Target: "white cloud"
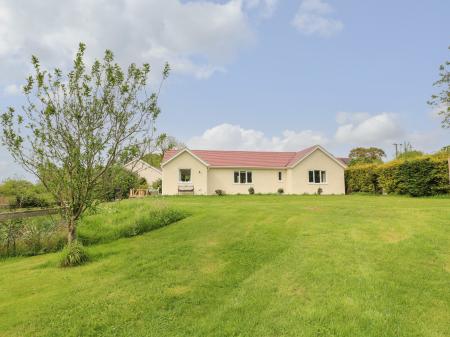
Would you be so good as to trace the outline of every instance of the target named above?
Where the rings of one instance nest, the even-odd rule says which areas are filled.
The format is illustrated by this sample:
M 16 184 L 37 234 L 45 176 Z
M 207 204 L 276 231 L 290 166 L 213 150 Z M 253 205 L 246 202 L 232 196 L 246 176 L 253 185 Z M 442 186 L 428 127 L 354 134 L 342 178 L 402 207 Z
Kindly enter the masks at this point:
M 10 84 L 6 86 L 5 86 L 3 91 L 5 92 L 3 93 L 9 96 L 13 96 L 17 95 L 21 92 L 20 87 L 14 84 Z
M 401 140 L 404 134 L 403 130 L 401 127 L 397 114 L 391 113 L 380 113 L 375 115 L 371 115 L 367 113 L 348 113 L 342 112 L 337 114 L 337 120 L 341 125 L 336 129 L 335 138 L 338 142 L 361 145 L 372 145 L 389 143 L 394 140 Z
M 405 137 L 408 142 L 410 142 L 413 148 L 421 151 L 431 153 L 440 150 L 443 146 L 450 145 L 449 136 L 449 131 L 442 128 L 438 128 L 438 129 L 420 132 L 416 131 L 409 134 Z
M 321 0 L 303 0 L 291 24 L 300 32 L 306 35 L 316 35 L 324 37 L 329 37 L 338 33 L 343 30 L 344 24 L 340 21 L 329 16 L 333 13 L 333 8 L 327 3 Z
M 281 136 L 269 137 L 265 135 L 262 131 L 251 129 L 245 129 L 237 125 L 233 125 L 224 123 L 208 129 L 200 136 L 191 138 L 187 143 L 188 147 L 198 149 L 212 149 L 235 150 L 296 151 L 315 144 L 327 145 L 328 139 L 321 133 L 309 130 L 297 132 L 289 130 L 282 131 Z
M 245 5 L 248 9 L 259 9 L 261 15 L 266 18 L 272 16 L 279 2 L 278 0 L 243 0 Z
M 370 118 L 370 114 L 366 112 L 358 112 L 354 113 L 346 112 L 338 112 L 336 115 L 336 120 L 338 124 L 359 123 L 369 118 Z
M 224 71 L 226 66 L 240 50 L 253 41 L 254 33 L 251 26 L 250 13 L 261 11 L 267 15 L 273 12 L 277 2 L 273 0 L 229 0 L 225 2 L 168 0 L 75 0 L 71 1 L 49 0 L 0 1 L 0 71 L 4 84 L 21 82 L 29 67 L 30 54 L 38 55 L 43 63 L 63 68 L 71 63 L 75 51 L 80 41 L 86 42 L 88 49 L 88 55 L 102 56 L 104 50 L 108 48 L 114 51 L 119 61 L 123 63 L 138 62 L 150 62 L 156 71 L 162 68 L 164 61 L 170 61 L 174 72 L 205 78 L 218 71 Z

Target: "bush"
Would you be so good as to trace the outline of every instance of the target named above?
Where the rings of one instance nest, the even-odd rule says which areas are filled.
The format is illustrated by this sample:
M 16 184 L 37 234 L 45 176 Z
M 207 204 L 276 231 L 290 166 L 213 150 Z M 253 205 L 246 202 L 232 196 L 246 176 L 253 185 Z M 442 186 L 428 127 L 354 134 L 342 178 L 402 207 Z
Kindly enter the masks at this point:
M 61 254 L 60 267 L 72 267 L 76 266 L 81 265 L 89 261 L 89 256 L 84 248 L 80 242 L 76 240 L 68 244 L 63 250 Z
M 358 166 L 350 168 L 345 172 L 346 180 L 346 189 L 348 193 L 357 192 L 383 193 L 390 194 L 398 194 L 416 196 L 428 196 L 449 193 L 450 189 L 449 180 L 449 171 L 447 158 L 435 156 L 426 156 L 410 160 L 397 160 L 381 165 L 372 165 Z
M 448 193 L 450 188 L 449 181 L 449 177 L 448 164 L 447 160 L 439 160 L 429 157 L 404 161 L 396 161 L 382 166 L 379 170 L 379 176 L 378 180 L 380 188 L 386 193 L 391 193 L 415 196 L 428 196 Z
M 107 170 L 102 178 L 102 181 L 98 188 L 96 192 L 99 199 L 103 201 L 113 201 L 117 199 L 123 199 L 128 198 L 130 189 L 140 188 L 142 185 L 146 185 L 145 178 L 143 182 L 141 177 L 140 179 L 137 174 L 129 171 L 119 165 L 115 165 Z
M 323 190 L 320 186 L 317 191 L 317 194 L 320 195 L 323 193 Z
M 420 151 L 414 150 L 410 151 L 408 151 L 401 153 L 397 156 L 397 159 L 402 160 L 407 160 L 416 159 L 424 156 L 424 153 Z
M 284 189 L 282 188 L 278 188 L 277 193 L 279 194 L 283 194 L 284 193 Z
M 43 207 L 47 207 L 55 203 L 54 198 L 46 190 L 42 184 L 34 184 L 28 181 L 24 180 L 9 179 L 0 184 L 0 195 L 4 200 L 8 200 L 8 203 L 11 208 L 20 208 Z
M 156 190 L 161 194 L 162 192 L 162 179 L 160 178 L 158 179 L 157 180 L 153 182 L 152 187 L 152 188 Z
M 32 191 L 26 191 L 25 193 L 19 196 L 19 195 L 16 196 L 16 200 L 10 205 L 14 208 L 27 208 L 38 207 L 45 208 L 50 206 L 50 202 L 43 197 L 39 195 Z
M 364 165 L 356 165 L 348 168 L 345 173 L 346 192 L 349 193 L 359 192 L 374 193 L 380 193 L 380 188 L 378 184 L 378 174 L 377 169 L 379 165 L 371 164 L 366 164 Z
M 248 190 L 249 194 L 251 195 L 255 194 L 255 191 L 253 187 L 250 187 Z
M 220 196 L 224 196 L 225 195 L 225 191 L 220 189 L 216 189 L 218 190 L 215 190 L 216 195 Z

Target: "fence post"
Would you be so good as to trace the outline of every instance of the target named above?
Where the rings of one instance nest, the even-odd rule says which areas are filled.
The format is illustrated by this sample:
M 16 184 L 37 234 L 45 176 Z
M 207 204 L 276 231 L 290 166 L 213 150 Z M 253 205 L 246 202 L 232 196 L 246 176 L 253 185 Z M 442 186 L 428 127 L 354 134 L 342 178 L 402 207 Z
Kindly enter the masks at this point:
M 450 183 L 450 155 L 448 158 L 448 166 L 449 180 L 449 185 Z

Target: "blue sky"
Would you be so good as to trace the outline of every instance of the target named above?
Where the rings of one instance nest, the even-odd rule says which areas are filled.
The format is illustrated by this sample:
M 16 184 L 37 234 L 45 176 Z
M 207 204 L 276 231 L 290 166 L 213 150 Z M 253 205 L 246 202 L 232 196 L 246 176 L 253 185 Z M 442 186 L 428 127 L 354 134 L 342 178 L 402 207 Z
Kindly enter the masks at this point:
M 432 84 L 437 78 L 439 64 L 449 58 L 450 32 L 450 1 L 435 1 L 277 0 L 184 1 L 172 0 L 88 2 L 74 1 L 70 6 L 53 0 L 44 5 L 52 7 L 52 13 L 38 1 L 0 1 L 0 88 L 2 110 L 9 104 L 20 105 L 21 98 L 18 89 L 28 69 L 27 62 L 31 54 L 40 55 L 44 64 L 68 66 L 79 40 L 86 41 L 90 57 L 99 57 L 105 48 L 111 48 L 122 63 L 149 61 L 158 70 L 167 59 L 174 69 L 164 88 L 160 103 L 162 112 L 158 125 L 159 131 L 169 133 L 194 148 L 277 150 L 295 150 L 318 142 L 337 155 L 345 156 L 353 146 L 381 146 L 391 155 L 394 142 L 410 141 L 417 150 L 432 151 L 450 143 L 450 131 L 441 129 L 439 120 L 425 103 L 433 91 Z M 12 175 L 24 176 L 2 147 L 0 153 L 0 180 Z

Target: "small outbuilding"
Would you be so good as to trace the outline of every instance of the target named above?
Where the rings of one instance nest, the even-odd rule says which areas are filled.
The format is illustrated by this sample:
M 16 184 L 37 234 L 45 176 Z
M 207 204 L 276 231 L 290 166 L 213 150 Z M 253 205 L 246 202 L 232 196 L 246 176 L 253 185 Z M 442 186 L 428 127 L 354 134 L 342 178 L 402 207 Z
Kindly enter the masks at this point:
M 152 186 L 153 183 L 159 179 L 162 179 L 162 173 L 159 169 L 152 166 L 144 161 L 139 159 L 140 160 L 135 160 L 128 163 L 124 165 L 125 168 L 130 171 L 135 173 L 140 177 L 145 179 L 148 185 L 148 186 Z

